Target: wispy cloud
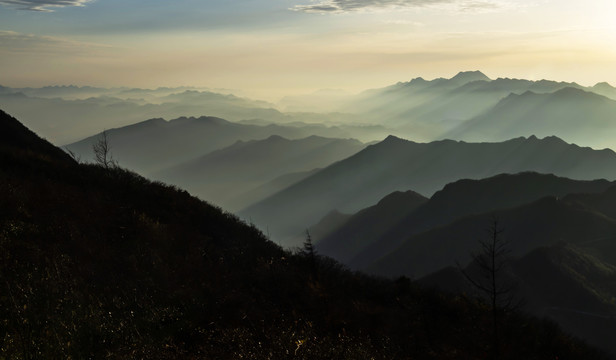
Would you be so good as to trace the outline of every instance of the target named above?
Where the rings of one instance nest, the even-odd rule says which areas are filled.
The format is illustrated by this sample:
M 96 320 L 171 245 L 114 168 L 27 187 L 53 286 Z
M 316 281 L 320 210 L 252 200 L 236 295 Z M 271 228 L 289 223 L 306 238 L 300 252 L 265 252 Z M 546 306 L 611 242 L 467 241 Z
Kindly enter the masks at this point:
M 20 33 L 12 31 L 0 31 L 0 54 L 5 53 L 20 54 L 70 54 L 91 53 L 97 49 L 108 49 L 112 47 L 101 44 L 76 41 L 63 38 Z
M 311 0 L 311 4 L 297 5 L 292 10 L 314 13 L 340 13 L 392 8 L 403 8 L 424 7 L 434 5 L 453 5 L 457 7 L 461 10 L 470 11 L 468 10 L 478 11 L 482 11 L 499 7 L 495 0 Z
M 48 11 L 46 12 L 54 11 L 50 8 L 58 7 L 77 6 L 82 6 L 93 0 L 0 0 L 0 5 L 4 5 L 16 7 L 23 10 L 42 11 Z

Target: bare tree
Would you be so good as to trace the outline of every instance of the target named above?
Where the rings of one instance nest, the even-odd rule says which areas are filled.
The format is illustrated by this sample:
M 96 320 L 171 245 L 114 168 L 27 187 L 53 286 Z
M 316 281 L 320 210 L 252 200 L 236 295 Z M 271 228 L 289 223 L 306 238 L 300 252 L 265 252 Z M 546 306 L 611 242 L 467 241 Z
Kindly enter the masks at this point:
M 493 327 L 493 350 L 492 359 L 498 358 L 499 340 L 499 314 L 505 311 L 509 311 L 519 305 L 513 303 L 515 286 L 505 278 L 504 273 L 505 268 L 510 251 L 508 247 L 508 241 L 502 236 L 504 229 L 499 226 L 498 219 L 493 219 L 490 227 L 487 229 L 489 236 L 478 241 L 481 247 L 481 251 L 473 256 L 473 264 L 476 266 L 477 272 L 472 274 L 469 271 L 461 269 L 464 276 L 468 281 L 488 299 L 491 307 Z
M 117 162 L 113 158 L 111 152 L 111 147 L 106 130 L 102 132 L 100 137 L 94 145 L 93 143 L 93 150 L 95 158 L 95 162 L 99 165 L 103 166 L 106 169 L 117 167 Z

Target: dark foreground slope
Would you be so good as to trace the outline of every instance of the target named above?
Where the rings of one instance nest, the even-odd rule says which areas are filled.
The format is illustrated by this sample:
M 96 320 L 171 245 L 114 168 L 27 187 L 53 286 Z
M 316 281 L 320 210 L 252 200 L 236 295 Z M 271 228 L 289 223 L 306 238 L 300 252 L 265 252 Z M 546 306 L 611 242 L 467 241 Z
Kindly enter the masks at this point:
M 0 112 L 0 312 L 0 358 L 21 359 L 44 358 L 110 358 L 301 359 L 438 359 L 483 358 L 489 351 L 490 315 L 469 300 L 424 291 L 402 278 L 394 283 L 352 274 L 329 260 L 287 253 L 266 239 L 261 233 L 216 208 L 174 188 L 154 183 L 126 170 L 79 165 L 23 127 L 12 117 Z M 501 353 L 512 359 L 601 358 L 600 354 L 555 329 L 553 325 L 512 314 L 503 328 Z
M 616 356 L 616 345 L 613 340 L 613 335 L 616 331 L 616 305 L 613 300 L 616 295 L 616 267 L 593 256 L 584 248 L 570 244 L 560 243 L 553 246 L 538 248 L 522 257 L 505 262 L 499 280 L 505 287 L 510 288 L 515 303 L 521 304 L 524 310 L 537 316 L 550 318 L 560 324 L 566 331 L 586 339 L 589 343 L 602 348 Z M 425 285 L 434 286 L 442 290 L 471 293 L 477 292 L 465 278 L 458 268 L 448 267 L 423 278 L 419 281 Z M 464 271 L 472 278 L 477 279 L 481 277 L 476 263 L 471 263 Z

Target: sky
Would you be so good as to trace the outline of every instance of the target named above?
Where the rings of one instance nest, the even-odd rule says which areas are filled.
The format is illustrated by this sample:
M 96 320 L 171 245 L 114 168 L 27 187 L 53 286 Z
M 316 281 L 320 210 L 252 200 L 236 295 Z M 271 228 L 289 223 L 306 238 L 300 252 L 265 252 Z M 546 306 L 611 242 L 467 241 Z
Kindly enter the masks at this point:
M 242 95 L 268 100 L 325 89 L 339 89 L 355 92 L 421 77 L 428 79 L 454 76 L 458 71 L 480 70 L 491 78 L 504 77 L 574 81 L 585 86 L 604 80 L 616 86 L 616 2 L 612 0 L 366 0 L 6 0 L 0 0 L 0 85 L 14 87 L 55 85 L 128 86 L 132 87 L 191 86 L 230 89 Z

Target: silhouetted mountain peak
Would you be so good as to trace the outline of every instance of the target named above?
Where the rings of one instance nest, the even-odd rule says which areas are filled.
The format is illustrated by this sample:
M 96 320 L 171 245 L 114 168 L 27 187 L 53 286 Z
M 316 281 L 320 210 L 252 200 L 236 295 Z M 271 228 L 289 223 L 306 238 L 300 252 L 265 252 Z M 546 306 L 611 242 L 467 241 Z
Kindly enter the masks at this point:
M 492 80 L 480 71 L 463 71 L 461 72 L 460 72 L 452 78 L 450 80 L 459 82 L 466 83 L 474 81 L 488 81 Z
M 600 90 L 608 90 L 612 91 L 616 90 L 616 88 L 610 85 L 609 83 L 605 82 L 599 82 L 593 86 L 593 89 Z
M 142 124 L 158 125 L 162 125 L 167 123 L 167 121 L 165 119 L 161 118 L 151 118 L 153 119 L 149 119 L 142 122 Z
M 266 141 L 271 142 L 285 142 L 289 141 L 289 140 L 279 135 L 270 135 L 266 140 Z
M 168 126 L 169 122 L 162 118 L 153 118 L 139 122 L 126 126 L 120 129 L 139 130 L 143 130 L 143 129 L 159 127 Z M 112 132 L 119 131 L 119 128 L 108 130 L 108 132 Z M 98 138 L 99 135 L 95 135 L 94 137 Z
M 557 136 L 551 135 L 553 136 L 547 136 L 542 139 L 540 139 L 544 142 L 552 144 L 567 145 L 569 144 Z
M 397 191 L 393 192 L 387 195 L 377 203 L 378 208 L 383 206 L 388 207 L 392 205 L 403 203 L 419 201 L 427 201 L 428 199 L 424 196 L 411 190 L 405 191 L 407 192 Z
M 307 137 L 302 140 L 308 140 L 312 141 L 317 140 L 327 140 L 328 138 L 322 136 L 316 135 L 311 135 Z M 329 140 L 333 140 L 335 139 L 331 139 Z
M 455 198 L 459 203 L 463 199 L 467 200 L 476 195 L 488 191 L 501 191 L 504 189 L 525 189 L 528 185 L 545 183 L 554 186 L 558 183 L 567 183 L 571 180 L 551 174 L 543 174 L 531 171 L 526 171 L 515 174 L 501 174 L 479 180 L 467 179 L 463 179 L 452 182 L 444 186 L 442 190 L 436 192 L 431 199 L 432 202 L 437 202 L 442 200 L 451 201 Z M 537 137 L 531 136 L 529 138 Z
M 534 142 L 553 145 L 565 145 L 565 146 L 569 145 L 569 144 L 560 138 L 556 136 L 547 136 L 543 138 L 539 138 L 535 135 L 534 134 L 529 136 L 529 137 L 525 139 L 528 142 Z
M 402 147 L 414 142 L 400 138 L 393 135 L 389 135 L 383 140 L 373 145 L 368 146 L 367 148 L 362 151 L 373 151 L 377 149 L 381 151 L 391 151 L 392 148 L 397 148 Z
M 413 79 L 408 83 L 413 85 L 418 84 L 424 84 L 428 82 L 428 81 L 421 77 L 418 77 Z
M 393 135 L 390 135 L 386 137 L 381 143 L 406 143 L 409 141 Z

